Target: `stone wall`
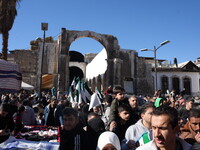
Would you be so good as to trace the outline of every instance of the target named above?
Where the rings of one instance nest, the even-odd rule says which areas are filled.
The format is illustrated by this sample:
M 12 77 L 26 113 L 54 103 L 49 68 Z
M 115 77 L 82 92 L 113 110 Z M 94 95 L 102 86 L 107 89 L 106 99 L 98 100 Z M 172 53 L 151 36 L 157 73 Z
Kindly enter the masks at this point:
M 132 78 L 131 73 L 131 68 L 130 70 L 131 66 L 131 65 L 129 57 L 129 53 L 126 52 L 128 51 L 122 50 L 119 51 L 120 55 L 119 53 L 119 58 L 123 61 L 122 65 L 122 69 L 121 72 L 122 70 L 121 76 L 123 81 L 124 79 L 124 77 L 128 77 Z
M 88 53 L 84 55 L 85 62 L 87 63 L 87 64 L 91 62 L 97 54 L 98 53 Z
M 151 69 L 152 71 L 151 65 L 150 65 L 146 63 L 145 62 L 142 58 L 137 57 L 137 65 L 136 69 L 137 77 L 137 95 L 153 95 L 154 91 L 153 89 L 154 87 L 152 73 Z
M 33 85 L 38 90 L 40 82 L 41 68 L 41 56 L 43 44 L 43 42 L 41 38 L 38 38 L 38 39 L 30 41 L 31 49 L 27 50 L 17 50 L 11 51 L 10 57 L 13 57 L 13 61 L 19 65 L 21 73 L 22 73 L 22 80 L 27 83 Z M 48 37 L 46 38 L 45 39 L 45 44 L 43 62 L 43 74 L 50 74 L 54 75 L 57 71 L 58 54 L 57 49 L 57 41 L 54 41 L 52 37 Z
M 18 64 L 20 68 L 20 70 L 22 74 L 22 80 L 25 82 L 34 86 L 36 86 L 36 82 L 35 82 L 37 78 L 36 76 L 37 66 L 37 55 L 38 55 L 37 51 L 27 50 L 16 50 L 12 52 L 11 52 L 14 57 L 14 62 Z

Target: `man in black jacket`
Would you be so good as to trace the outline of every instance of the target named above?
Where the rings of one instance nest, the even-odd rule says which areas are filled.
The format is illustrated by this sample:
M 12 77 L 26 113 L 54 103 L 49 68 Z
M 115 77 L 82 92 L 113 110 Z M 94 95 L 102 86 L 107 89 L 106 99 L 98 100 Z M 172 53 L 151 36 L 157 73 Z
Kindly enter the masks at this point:
M 10 135 L 10 134 L 13 130 L 15 126 L 14 123 L 12 116 L 9 113 L 9 109 L 10 105 L 8 104 L 1 104 L 0 109 L 0 143 L 2 143 L 8 139 Z
M 63 125 L 63 129 L 61 130 L 60 137 L 60 150 L 87 150 L 87 137 L 85 129 L 84 131 L 83 129 L 79 123 L 79 119 L 77 110 L 74 109 L 69 107 L 66 107 L 63 111 L 63 120 L 64 124 Z

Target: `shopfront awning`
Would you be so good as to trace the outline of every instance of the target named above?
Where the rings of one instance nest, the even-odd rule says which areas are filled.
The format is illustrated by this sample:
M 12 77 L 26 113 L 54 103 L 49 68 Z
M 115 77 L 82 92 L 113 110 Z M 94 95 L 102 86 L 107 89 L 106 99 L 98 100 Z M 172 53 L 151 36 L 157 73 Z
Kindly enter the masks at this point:
M 21 85 L 21 89 L 28 90 L 34 90 L 34 86 L 31 85 L 22 81 Z
M 19 91 L 21 88 L 22 75 L 19 70 L 19 66 L 17 64 L 7 61 L 0 59 L 0 93 L 12 93 L 19 92 Z
M 47 75 L 43 75 L 42 78 L 42 89 L 51 89 L 53 87 L 52 76 L 53 78 L 52 74 L 45 74 Z

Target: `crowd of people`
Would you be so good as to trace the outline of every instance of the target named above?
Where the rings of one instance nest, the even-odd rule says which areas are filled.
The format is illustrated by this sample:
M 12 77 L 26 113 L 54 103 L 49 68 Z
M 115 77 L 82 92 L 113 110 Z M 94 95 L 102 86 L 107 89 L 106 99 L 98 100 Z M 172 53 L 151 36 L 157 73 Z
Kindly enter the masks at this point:
M 67 94 L 63 95 L 53 96 L 50 91 L 46 92 L 43 91 L 40 98 L 38 98 L 37 94 L 28 92 L 24 90 L 18 93 L 1 94 L 0 101 L 0 143 L 2 143 L 8 139 L 10 135 L 16 136 L 23 130 L 24 126 L 37 125 L 41 125 L 57 127 L 60 129 L 59 138 L 60 143 L 59 150 L 135 150 L 133 149 L 141 150 L 145 149 L 152 150 L 159 150 L 163 149 L 170 150 L 190 150 L 200 149 L 200 98 L 182 94 L 178 95 L 173 92 L 162 94 L 161 90 L 156 91 L 152 97 L 147 96 L 129 95 L 125 94 L 125 90 L 119 86 L 113 87 L 115 88 L 110 87 L 104 92 L 102 92 L 103 96 L 102 103 L 89 110 L 89 103 L 84 103 L 70 102 Z

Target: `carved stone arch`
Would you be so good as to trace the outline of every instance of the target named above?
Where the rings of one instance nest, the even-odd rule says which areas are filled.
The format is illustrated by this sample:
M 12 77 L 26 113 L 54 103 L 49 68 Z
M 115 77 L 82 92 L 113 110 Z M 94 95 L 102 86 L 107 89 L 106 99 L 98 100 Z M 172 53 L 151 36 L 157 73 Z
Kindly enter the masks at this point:
M 66 42 L 68 49 L 72 43 L 73 42 L 78 39 L 84 37 L 88 37 L 93 39 L 97 41 L 104 47 L 105 47 L 106 50 L 108 55 L 108 59 L 110 59 L 115 58 L 112 56 L 118 56 L 118 53 L 115 51 L 118 51 L 120 47 L 119 47 L 117 38 L 111 35 L 102 34 L 91 31 L 77 31 L 65 30 L 66 32 L 66 37 L 67 35 L 66 39 L 68 42 L 67 44 Z
M 59 45 L 60 49 L 58 68 L 58 90 L 62 92 L 66 91 L 69 87 L 69 49 L 71 44 L 77 39 L 83 37 L 88 37 L 97 40 L 105 48 L 107 52 L 108 64 L 108 68 L 106 76 L 107 82 L 106 80 L 106 85 L 113 85 L 113 84 L 115 80 L 112 76 L 113 74 L 113 59 L 119 57 L 119 53 L 120 45 L 119 47 L 117 38 L 111 35 L 97 33 L 92 31 L 81 31 L 67 30 L 64 28 L 62 28 L 62 32 L 60 37 L 59 40 Z

